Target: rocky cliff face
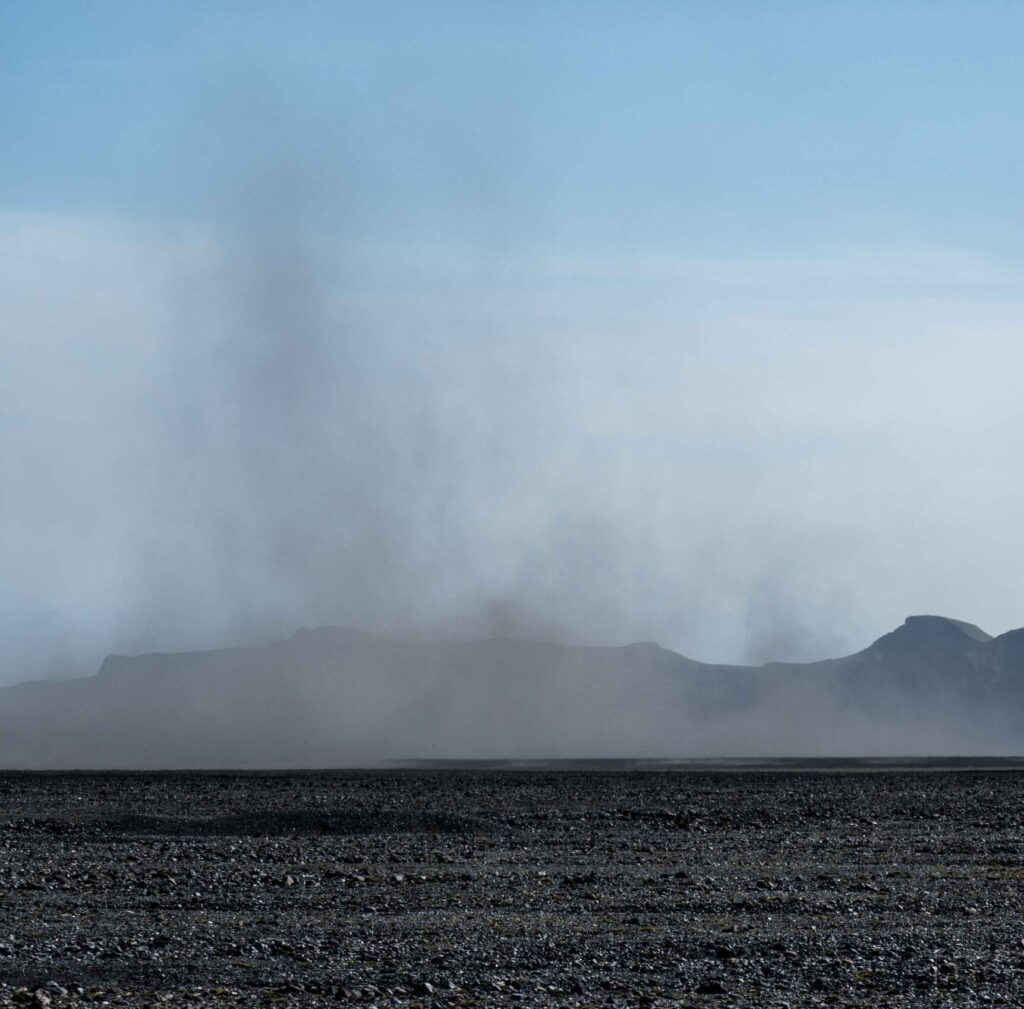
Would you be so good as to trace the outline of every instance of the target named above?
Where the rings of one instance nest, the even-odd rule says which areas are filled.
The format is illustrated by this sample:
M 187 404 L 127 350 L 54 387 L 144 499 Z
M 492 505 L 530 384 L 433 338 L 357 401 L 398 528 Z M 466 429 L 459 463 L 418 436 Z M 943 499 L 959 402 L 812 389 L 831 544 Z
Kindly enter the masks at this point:
M 748 667 L 701 664 L 647 642 L 610 649 L 513 640 L 417 641 L 330 627 L 307 630 L 265 648 L 109 657 L 96 677 L 72 681 L 27 683 L 0 690 L 0 765 L 10 767 L 190 767 L 337 766 L 417 758 L 618 757 L 1024 753 L 1024 629 L 994 638 L 971 624 L 940 617 L 916 616 L 855 655 L 813 663 Z

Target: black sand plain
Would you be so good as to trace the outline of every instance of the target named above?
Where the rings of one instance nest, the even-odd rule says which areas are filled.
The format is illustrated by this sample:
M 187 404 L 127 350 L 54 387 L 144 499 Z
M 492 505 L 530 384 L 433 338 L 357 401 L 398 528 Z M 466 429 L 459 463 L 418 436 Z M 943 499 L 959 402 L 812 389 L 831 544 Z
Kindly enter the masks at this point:
M 1021 1005 L 1024 995 L 1024 768 L 1006 760 L 890 766 L 876 762 L 703 765 L 426 766 L 377 771 L 250 773 L 7 773 L 0 776 L 0 1005 L 401 1006 L 936 1006 Z

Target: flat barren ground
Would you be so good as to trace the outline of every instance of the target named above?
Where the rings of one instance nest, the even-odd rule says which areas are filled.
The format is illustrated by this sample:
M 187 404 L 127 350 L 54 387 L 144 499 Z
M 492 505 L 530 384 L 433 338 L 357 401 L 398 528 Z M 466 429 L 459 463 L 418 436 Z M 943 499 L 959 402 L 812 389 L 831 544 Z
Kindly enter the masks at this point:
M 1016 770 L 593 770 L 426 769 L 374 772 L 246 774 L 7 774 L 0 777 L 0 1005 L 526 1006 L 915 1006 L 1020 1005 L 1024 999 L 1024 774 Z

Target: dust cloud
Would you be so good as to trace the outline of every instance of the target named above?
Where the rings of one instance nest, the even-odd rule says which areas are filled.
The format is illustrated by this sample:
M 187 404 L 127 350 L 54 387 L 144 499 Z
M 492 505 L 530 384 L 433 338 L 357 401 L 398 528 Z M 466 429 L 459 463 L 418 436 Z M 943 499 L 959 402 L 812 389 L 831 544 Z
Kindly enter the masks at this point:
M 180 184 L 194 189 L 190 215 L 171 223 L 23 212 L 4 214 L 0 297 L 9 366 L 0 380 L 6 415 L 0 680 L 93 674 L 106 654 L 265 644 L 304 626 L 335 625 L 432 638 L 511 638 L 601 644 L 651 640 L 704 660 L 755 661 L 820 659 L 866 643 L 912 610 L 992 613 L 1004 596 L 997 578 L 977 607 L 965 607 L 928 542 L 960 515 L 956 500 L 923 526 L 915 509 L 921 486 L 892 483 L 922 430 L 888 452 L 861 423 L 862 401 L 833 393 L 877 359 L 844 331 L 829 331 L 843 374 L 805 363 L 808 328 L 820 326 L 820 304 L 802 320 L 788 301 L 781 316 L 748 290 L 733 311 L 749 265 L 628 261 L 555 253 L 541 213 L 524 223 L 511 199 L 530 125 L 518 122 L 506 141 L 489 116 L 472 143 L 401 149 L 390 176 L 361 155 L 357 136 L 348 161 L 318 154 L 317 129 L 256 90 L 236 89 L 181 139 Z M 374 220 L 394 216 L 404 173 L 431 174 L 459 209 L 455 229 L 401 243 Z M 756 311 L 768 312 L 766 328 L 790 327 L 770 352 L 749 327 Z M 965 584 L 975 588 L 994 543 L 973 544 Z M 912 371 L 912 355 L 890 361 L 897 376 Z M 965 373 L 953 352 L 947 370 Z

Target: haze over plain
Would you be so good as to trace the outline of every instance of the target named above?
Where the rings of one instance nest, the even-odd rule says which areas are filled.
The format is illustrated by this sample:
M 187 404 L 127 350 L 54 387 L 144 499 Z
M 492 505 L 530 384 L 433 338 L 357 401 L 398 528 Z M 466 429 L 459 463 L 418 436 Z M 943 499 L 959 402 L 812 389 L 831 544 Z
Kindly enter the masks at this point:
M 1024 623 L 1021 595 L 1022 267 L 1023 9 L 1004 4 L 516 4 L 66 4 L 7 2 L 0 13 L 0 144 L 0 682 L 96 672 L 105 654 L 263 643 L 324 623 L 438 636 L 518 636 L 606 645 L 646 639 L 706 661 L 809 660 L 852 652 L 919 611 L 966 618 L 996 634 Z

